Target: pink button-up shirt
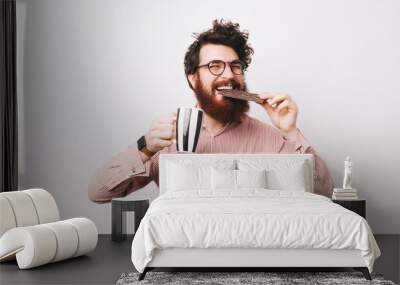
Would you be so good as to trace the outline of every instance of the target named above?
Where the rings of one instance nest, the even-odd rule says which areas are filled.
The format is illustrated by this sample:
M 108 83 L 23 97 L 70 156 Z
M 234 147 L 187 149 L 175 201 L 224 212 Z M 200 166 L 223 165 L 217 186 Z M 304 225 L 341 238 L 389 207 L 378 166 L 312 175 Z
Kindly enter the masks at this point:
M 285 139 L 277 129 L 255 118 L 245 115 L 241 122 L 229 123 L 217 133 L 213 134 L 203 125 L 199 137 L 196 153 L 309 153 L 314 155 L 315 166 L 314 173 L 314 193 L 331 197 L 333 186 L 333 182 L 325 163 L 318 155 L 298 129 L 297 141 L 289 141 Z M 114 197 L 123 197 L 130 193 L 142 188 L 152 181 L 159 185 L 159 155 L 162 153 L 176 153 L 176 144 L 174 143 L 158 152 L 145 162 L 142 162 L 136 142 L 117 154 L 96 171 L 89 184 L 88 195 L 91 200 L 99 203 L 108 202 Z

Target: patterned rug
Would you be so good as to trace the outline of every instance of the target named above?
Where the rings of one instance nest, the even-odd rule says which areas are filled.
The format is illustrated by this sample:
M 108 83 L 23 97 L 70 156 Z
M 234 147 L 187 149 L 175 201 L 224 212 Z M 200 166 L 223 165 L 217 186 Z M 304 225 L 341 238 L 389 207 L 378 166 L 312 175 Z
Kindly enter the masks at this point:
M 371 274 L 372 281 L 366 280 L 361 272 L 160 272 L 150 271 L 142 281 L 138 281 L 139 273 L 125 273 L 121 275 L 116 284 L 121 285 L 148 284 L 155 284 L 159 285 L 168 284 L 176 285 L 195 284 L 211 284 L 215 285 L 220 284 L 227 285 L 238 284 L 236 285 L 257 284 L 279 285 L 306 284 L 326 284 L 331 285 L 362 284 L 396 285 L 394 282 L 384 279 L 381 274 Z

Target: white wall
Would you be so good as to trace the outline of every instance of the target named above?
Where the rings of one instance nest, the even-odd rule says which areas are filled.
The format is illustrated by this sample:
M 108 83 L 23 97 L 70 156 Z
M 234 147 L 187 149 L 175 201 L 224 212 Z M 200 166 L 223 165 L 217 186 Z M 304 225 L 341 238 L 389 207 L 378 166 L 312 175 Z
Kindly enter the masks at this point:
M 87 199 L 87 186 L 90 178 L 97 167 L 145 133 L 156 116 L 174 111 L 178 105 L 192 106 L 195 100 L 184 78 L 183 65 L 184 52 L 192 40 L 191 34 L 209 28 L 214 18 L 224 18 L 239 22 L 243 28 L 250 32 L 250 41 L 255 50 L 252 64 L 247 75 L 249 89 L 253 91 L 285 91 L 296 100 L 300 108 L 298 126 L 325 160 L 334 178 L 336 186 L 341 186 L 344 157 L 351 154 L 353 160 L 354 185 L 367 200 L 367 218 L 376 233 L 400 233 L 400 176 L 398 172 L 400 161 L 399 149 L 400 141 L 399 115 L 400 93 L 400 1 L 381 1 L 346 0 L 328 1 L 178 1 L 34 0 L 18 0 L 18 49 L 20 121 L 20 174 L 21 188 L 42 187 L 52 192 L 58 202 L 63 217 L 86 216 L 95 221 L 101 233 L 110 233 L 110 205 L 96 205 Z M 260 106 L 251 103 L 250 115 L 269 123 L 267 115 Z M 157 187 L 152 182 L 146 187 L 153 190 Z

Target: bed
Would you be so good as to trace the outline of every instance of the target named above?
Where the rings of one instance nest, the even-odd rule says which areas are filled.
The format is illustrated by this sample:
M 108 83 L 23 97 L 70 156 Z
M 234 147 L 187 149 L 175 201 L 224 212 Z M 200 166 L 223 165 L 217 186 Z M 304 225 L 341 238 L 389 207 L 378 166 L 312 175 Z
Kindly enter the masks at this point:
M 161 154 L 159 164 L 159 179 L 160 195 L 152 202 L 133 239 L 131 256 L 133 264 L 140 274 L 139 280 L 143 279 L 147 271 L 155 268 L 188 267 L 232 267 L 242 271 L 246 268 L 295 267 L 350 267 L 362 271 L 366 279 L 371 279 L 370 275 L 375 259 L 380 256 L 380 251 L 366 220 L 360 216 L 332 202 L 329 198 L 313 193 L 313 173 L 314 165 L 313 156 L 309 154 L 188 154 Z

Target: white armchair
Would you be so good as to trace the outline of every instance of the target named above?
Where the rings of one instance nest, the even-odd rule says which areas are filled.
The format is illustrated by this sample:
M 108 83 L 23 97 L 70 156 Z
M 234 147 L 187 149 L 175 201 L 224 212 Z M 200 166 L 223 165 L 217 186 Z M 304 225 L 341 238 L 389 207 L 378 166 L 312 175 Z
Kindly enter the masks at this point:
M 86 254 L 94 249 L 97 245 L 98 233 L 96 226 L 92 221 L 86 218 L 76 218 L 60 221 L 59 211 L 56 202 L 50 193 L 43 189 L 29 189 L 29 190 L 6 192 L 0 193 L 0 262 L 16 259 L 20 269 L 26 269 Z

